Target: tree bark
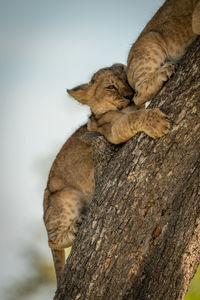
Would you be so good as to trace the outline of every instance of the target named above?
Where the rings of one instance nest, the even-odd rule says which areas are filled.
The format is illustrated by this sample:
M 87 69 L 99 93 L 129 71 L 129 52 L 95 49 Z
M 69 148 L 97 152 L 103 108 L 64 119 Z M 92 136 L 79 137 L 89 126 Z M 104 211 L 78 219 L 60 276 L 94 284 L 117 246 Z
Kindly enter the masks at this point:
M 101 136 L 93 137 L 89 140 L 92 145 L 95 168 L 96 193 L 87 218 L 82 225 L 65 267 L 63 280 L 58 289 L 54 299 L 58 300 L 69 299 L 90 300 L 103 299 L 107 300 L 134 299 L 140 300 L 153 299 L 171 300 L 183 299 L 187 291 L 190 280 L 194 275 L 200 260 L 200 39 L 196 40 L 177 67 L 177 71 L 151 103 L 150 107 L 158 107 L 170 117 L 172 124 L 170 132 L 164 137 L 154 140 L 142 133 L 135 136 L 125 144 L 116 146 L 110 144 Z

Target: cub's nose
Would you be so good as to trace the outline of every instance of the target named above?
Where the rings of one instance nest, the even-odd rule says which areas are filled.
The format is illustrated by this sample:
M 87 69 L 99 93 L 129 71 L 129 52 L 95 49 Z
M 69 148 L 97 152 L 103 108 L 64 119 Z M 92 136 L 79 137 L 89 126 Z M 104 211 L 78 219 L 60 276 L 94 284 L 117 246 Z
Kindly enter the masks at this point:
M 125 96 L 126 99 L 131 100 L 133 99 L 134 93 L 133 94 Z

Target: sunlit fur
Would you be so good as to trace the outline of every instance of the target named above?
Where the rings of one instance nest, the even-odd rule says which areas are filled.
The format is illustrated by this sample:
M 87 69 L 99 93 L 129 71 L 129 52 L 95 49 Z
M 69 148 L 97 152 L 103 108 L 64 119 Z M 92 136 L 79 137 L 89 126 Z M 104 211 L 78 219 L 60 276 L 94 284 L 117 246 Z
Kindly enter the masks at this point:
M 121 64 L 114 64 L 112 67 L 106 68 L 101 69 L 93 75 L 90 82 L 79 86 L 67 91 L 70 95 L 78 101 L 83 104 L 87 104 L 95 115 L 98 115 L 111 110 L 116 110 L 124 108 L 128 106 L 133 95 L 133 91 L 129 85 L 127 81 L 125 70 L 125 66 Z
M 134 94 L 127 81 L 126 72 L 126 67 L 120 64 L 116 64 L 108 68 L 101 69 L 96 73 L 93 76 L 90 82 L 76 87 L 68 91 L 69 94 L 81 103 L 89 106 L 93 114 L 88 123 L 88 131 L 97 131 L 104 135 L 107 140 L 113 144 L 117 144 L 125 142 L 128 140 L 138 132 L 143 131 L 153 138 L 161 137 L 169 131 L 169 123 L 166 119 L 166 117 L 159 109 L 147 110 L 141 109 L 135 105 L 129 106 L 130 100 Z
M 136 105 L 140 105 L 154 97 L 160 89 L 165 81 L 175 72 L 175 64 L 184 54 L 189 46 L 196 38 L 200 33 L 200 0 L 166 0 L 162 7 L 157 12 L 146 26 L 135 43 L 133 45 L 129 53 L 128 60 L 127 75 L 129 83 L 136 92 L 133 99 Z
M 166 116 L 158 109 L 154 109 L 148 110 L 138 109 L 134 106 L 128 106 L 133 95 L 133 91 L 130 87 L 127 81 L 125 69 L 123 65 L 118 64 L 110 67 L 102 69 L 95 73 L 90 82 L 67 91 L 68 93 L 81 103 L 89 105 L 92 112 L 92 117 L 88 120 L 88 124 L 79 128 L 66 142 L 58 154 L 51 168 L 44 196 L 44 221 L 48 235 L 48 244 L 52 251 L 56 273 L 57 281 L 59 284 L 63 272 L 65 261 L 64 248 L 70 247 L 73 243 L 78 229 L 77 223 L 81 223 L 82 215 L 92 200 L 95 188 L 94 171 L 91 149 L 91 147 L 80 138 L 87 130 L 101 132 L 111 143 L 118 144 L 124 142 L 129 139 L 139 131 L 143 131 L 154 138 L 162 136 L 168 132 L 170 123 L 166 120 Z

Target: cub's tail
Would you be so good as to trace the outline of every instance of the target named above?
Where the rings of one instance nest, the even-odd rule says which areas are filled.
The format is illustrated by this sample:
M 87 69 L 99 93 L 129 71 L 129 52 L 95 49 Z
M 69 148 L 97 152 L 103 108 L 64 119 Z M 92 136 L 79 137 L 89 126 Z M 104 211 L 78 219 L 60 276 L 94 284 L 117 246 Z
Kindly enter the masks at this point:
M 61 279 L 63 273 L 65 262 L 65 253 L 64 249 L 60 250 L 55 250 L 51 249 L 54 263 L 55 273 L 56 271 L 57 287 Z

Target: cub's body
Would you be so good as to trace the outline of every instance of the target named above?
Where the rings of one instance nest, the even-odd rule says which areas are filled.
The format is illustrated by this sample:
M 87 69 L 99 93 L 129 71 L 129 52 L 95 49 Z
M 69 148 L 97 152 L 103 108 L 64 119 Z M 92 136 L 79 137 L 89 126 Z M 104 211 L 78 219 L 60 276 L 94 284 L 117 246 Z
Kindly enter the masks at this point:
M 91 148 L 79 138 L 88 130 L 86 125 L 79 128 L 65 143 L 58 154 L 51 168 L 44 196 L 44 220 L 48 234 L 49 247 L 52 249 L 52 253 L 57 277 L 57 281 L 62 274 L 65 261 L 64 249 L 72 245 L 77 228 L 77 223 L 79 220 L 79 216 L 83 213 L 87 206 L 91 201 L 93 197 L 95 185 L 94 178 L 94 171 L 91 153 Z
M 164 114 L 158 109 L 138 110 L 133 106 L 129 106 L 133 93 L 127 81 L 125 67 L 119 64 L 115 64 L 109 68 L 102 69 L 95 73 L 90 82 L 74 88 L 67 92 L 81 103 L 86 104 L 91 108 L 92 116 L 89 120 L 87 125 L 80 127 L 66 142 L 58 154 L 51 168 L 44 197 L 44 221 L 48 235 L 48 242 L 52 251 L 56 272 L 57 282 L 59 282 L 64 268 L 65 260 L 64 249 L 72 245 L 77 231 L 77 223 L 81 223 L 81 216 L 91 201 L 93 197 L 95 187 L 93 162 L 91 152 L 92 148 L 79 138 L 87 131 L 97 131 L 103 134 L 107 140 L 114 144 L 118 144 L 124 142 L 129 139 L 138 132 L 143 131 L 154 138 L 162 136 L 168 132 L 169 128 L 169 123 L 166 119 Z
M 135 89 L 136 93 L 133 99 L 136 105 L 140 105 L 154 97 L 160 89 L 165 81 L 174 73 L 174 65 L 184 54 L 188 47 L 196 38 L 200 33 L 200 0 L 166 0 L 163 5 L 144 28 L 137 40 L 133 45 L 129 53 L 128 60 L 127 76 L 130 86 Z

